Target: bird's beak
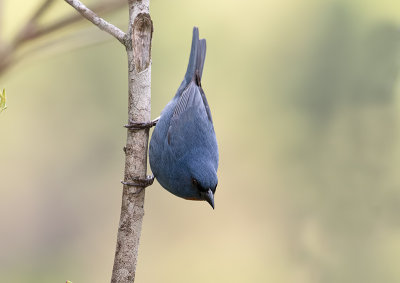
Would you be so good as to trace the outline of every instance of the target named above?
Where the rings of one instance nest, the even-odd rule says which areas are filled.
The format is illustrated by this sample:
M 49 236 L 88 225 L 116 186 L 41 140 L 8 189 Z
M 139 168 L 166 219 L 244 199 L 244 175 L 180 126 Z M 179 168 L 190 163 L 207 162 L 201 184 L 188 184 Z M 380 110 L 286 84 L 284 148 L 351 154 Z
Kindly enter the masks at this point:
M 206 200 L 212 207 L 214 210 L 214 196 L 211 190 L 212 189 L 208 189 L 208 191 L 207 192 L 203 194 L 204 200 Z

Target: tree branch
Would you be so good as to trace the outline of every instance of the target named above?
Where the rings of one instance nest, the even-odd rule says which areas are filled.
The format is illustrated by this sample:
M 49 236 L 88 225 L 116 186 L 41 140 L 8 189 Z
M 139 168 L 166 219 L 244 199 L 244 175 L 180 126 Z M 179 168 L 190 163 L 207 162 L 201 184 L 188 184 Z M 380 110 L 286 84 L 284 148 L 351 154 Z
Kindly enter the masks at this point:
M 68 26 L 82 20 L 84 18 L 79 14 L 74 14 L 46 26 L 38 28 L 35 33 L 31 35 L 29 39 L 35 39 L 50 33 L 57 30 Z M 104 13 L 111 12 L 126 5 L 126 0 L 117 0 L 119 1 L 114 1 L 103 3 L 99 3 L 92 7 L 92 11 L 99 14 Z
M 112 35 L 126 46 L 128 61 L 128 123 L 143 123 L 150 121 L 151 107 L 151 47 L 153 24 L 149 12 L 149 0 L 128 0 L 129 10 L 129 26 L 127 35 L 111 24 L 103 20 L 77 0 L 64 0 L 73 7 L 84 17 L 101 29 Z M 145 191 L 135 180 L 142 180 L 146 178 L 147 166 L 147 153 L 149 134 L 149 129 L 128 129 L 125 150 L 125 167 L 120 218 L 111 283 L 134 282 L 135 276 L 139 243 L 144 213 L 144 201 Z
M 109 23 L 100 17 L 78 0 L 65 0 L 65 1 L 78 11 L 82 16 L 91 22 L 95 25 L 100 29 L 108 33 L 113 36 L 118 40 L 124 45 L 125 45 L 125 38 L 126 34 L 118 28 L 115 26 Z
M 129 23 L 128 34 L 126 43 L 128 59 L 128 123 L 141 123 L 150 121 L 151 107 L 151 45 L 153 26 L 149 13 L 149 4 L 150 0 L 145 0 L 137 1 L 129 0 Z M 139 187 L 123 185 L 123 189 L 121 211 L 111 283 L 130 282 L 134 282 L 135 276 L 139 243 L 144 212 L 144 204 L 145 190 Z M 149 130 L 134 130 L 128 129 L 127 134 L 124 180 L 125 184 L 130 183 L 136 178 L 145 179 L 147 170 L 147 150 L 149 134 Z

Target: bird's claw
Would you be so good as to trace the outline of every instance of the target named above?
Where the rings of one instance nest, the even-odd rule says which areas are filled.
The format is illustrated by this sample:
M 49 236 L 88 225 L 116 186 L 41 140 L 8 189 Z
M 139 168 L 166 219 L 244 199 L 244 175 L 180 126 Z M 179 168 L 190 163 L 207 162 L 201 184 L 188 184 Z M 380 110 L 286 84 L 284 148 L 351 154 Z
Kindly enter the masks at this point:
M 154 180 L 154 176 L 146 176 L 146 178 L 145 179 L 135 178 L 131 179 L 131 181 L 121 181 L 122 184 L 128 186 L 142 187 L 143 188 L 147 187 L 153 184 Z
M 124 126 L 124 127 L 129 129 L 134 130 L 148 129 L 154 126 L 155 126 L 158 121 L 158 119 L 156 119 L 149 122 L 130 122 L 129 124 L 125 125 Z

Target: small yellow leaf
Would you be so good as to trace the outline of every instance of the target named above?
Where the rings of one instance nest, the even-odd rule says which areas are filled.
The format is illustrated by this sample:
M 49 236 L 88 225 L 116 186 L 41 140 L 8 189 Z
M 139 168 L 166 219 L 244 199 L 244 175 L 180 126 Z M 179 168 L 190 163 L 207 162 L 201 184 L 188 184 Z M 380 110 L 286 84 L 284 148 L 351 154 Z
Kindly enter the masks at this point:
M 0 94 L 0 113 L 7 108 L 6 101 L 6 96 L 5 89 L 3 89 L 3 90 Z

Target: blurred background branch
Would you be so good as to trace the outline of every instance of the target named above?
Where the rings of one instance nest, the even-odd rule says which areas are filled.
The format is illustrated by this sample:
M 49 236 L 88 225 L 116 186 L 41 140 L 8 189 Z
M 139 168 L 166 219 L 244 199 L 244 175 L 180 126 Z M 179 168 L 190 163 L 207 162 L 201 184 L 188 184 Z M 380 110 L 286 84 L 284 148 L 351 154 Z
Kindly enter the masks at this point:
M 32 47 L 21 54 L 19 54 L 20 49 L 24 46 L 57 31 L 63 29 L 83 20 L 81 15 L 74 13 L 53 21 L 46 24 L 39 24 L 40 20 L 45 14 L 49 12 L 54 0 L 44 0 L 32 14 L 32 15 L 22 26 L 10 42 L 6 42 L 2 37 L 2 29 L 1 16 L 0 19 L 0 77 L 2 75 L 28 54 L 32 54 L 32 52 L 37 52 L 39 48 Z M 113 1 L 105 1 L 94 4 L 91 8 L 94 12 L 102 15 L 112 13 L 128 5 L 125 0 L 115 0 Z M 2 0 L 0 0 L 0 12 L 4 11 L 2 8 L 3 4 Z M 63 38 L 61 38 L 56 40 L 59 42 L 63 40 Z M 56 42 L 49 40 L 49 43 L 53 44 Z M 46 43 L 41 45 L 42 49 L 46 44 Z
M 2 44 L 2 38 L 3 34 L 2 33 L 2 29 L 3 19 L 2 14 L 4 10 L 3 7 L 3 0 L 0 0 L 0 47 Z

